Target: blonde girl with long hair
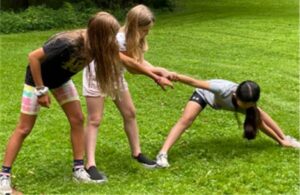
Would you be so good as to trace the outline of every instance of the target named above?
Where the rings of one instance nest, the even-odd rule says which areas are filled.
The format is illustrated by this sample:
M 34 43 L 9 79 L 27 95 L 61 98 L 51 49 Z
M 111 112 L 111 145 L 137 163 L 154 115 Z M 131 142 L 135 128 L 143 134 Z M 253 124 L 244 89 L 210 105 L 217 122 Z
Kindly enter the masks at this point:
M 124 55 L 129 57 L 137 63 L 142 64 L 144 68 L 150 69 L 152 73 L 153 73 L 164 78 L 172 77 L 174 75 L 165 69 L 154 67 L 144 60 L 144 54 L 148 48 L 146 37 L 154 22 L 154 17 L 151 11 L 145 5 L 139 5 L 132 8 L 127 15 L 125 25 L 120 30 L 116 37 L 119 44 L 120 50 Z M 86 99 L 88 113 L 86 131 L 86 147 L 87 161 L 86 168 L 92 180 L 96 182 L 101 182 L 106 179 L 105 175 L 96 168 L 95 155 L 98 130 L 102 119 L 104 107 L 104 101 L 107 96 L 96 84 L 95 73 L 86 69 L 83 75 L 83 94 Z M 135 108 L 129 91 L 128 86 L 123 74 L 119 79 L 122 86 L 119 90 L 118 97 L 114 98 L 113 100 L 123 118 L 124 127 L 130 146 L 132 157 L 146 167 L 151 168 L 155 167 L 156 165 L 155 161 L 148 159 L 141 151 L 139 136 L 138 125 L 137 125 Z M 126 69 L 133 73 L 137 71 L 129 67 Z M 94 65 L 92 62 L 90 65 L 91 70 L 93 70 Z
M 67 32 L 59 33 L 53 36 L 41 47 L 29 53 L 28 57 L 29 63 L 26 71 L 22 99 L 20 117 L 15 129 L 8 142 L 3 160 L 2 169 L 0 173 L 0 194 L 12 194 L 11 179 L 11 168 L 26 137 L 29 135 L 35 124 L 40 107 L 50 108 L 51 100 L 49 94 L 51 92 L 65 113 L 71 128 L 71 142 L 72 146 L 74 163 L 73 170 L 73 180 L 80 182 L 94 182 L 90 178 L 89 174 L 85 171 L 83 163 L 85 142 L 84 137 L 84 117 L 82 112 L 78 94 L 71 77 L 80 71 L 93 59 L 95 63 L 96 80 L 103 92 L 113 95 L 117 93 L 122 84 L 118 83 L 120 76 L 120 68 L 121 60 L 127 66 L 143 73 L 153 78 L 159 84 L 164 86 L 166 81 L 161 79 L 150 71 L 129 59 L 124 55 L 119 53 L 118 47 L 115 37 L 120 27 L 118 21 L 111 15 L 105 12 L 99 12 L 89 20 L 87 30 L 76 30 Z M 168 81 L 166 84 L 171 85 Z

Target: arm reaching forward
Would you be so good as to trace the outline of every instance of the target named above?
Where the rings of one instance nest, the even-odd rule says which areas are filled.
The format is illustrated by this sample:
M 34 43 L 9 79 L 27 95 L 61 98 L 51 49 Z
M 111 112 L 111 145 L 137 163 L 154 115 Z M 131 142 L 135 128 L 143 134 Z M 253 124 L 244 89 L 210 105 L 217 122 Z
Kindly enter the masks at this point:
M 152 70 L 148 67 L 146 67 L 138 63 L 132 58 L 131 58 L 120 52 L 119 51 L 120 58 L 123 63 L 125 67 L 133 70 L 138 73 L 143 74 L 153 79 L 156 83 L 160 85 L 163 90 L 165 90 L 165 87 L 168 86 L 173 88 L 173 86 L 172 82 L 167 79 L 157 75 L 151 71 Z

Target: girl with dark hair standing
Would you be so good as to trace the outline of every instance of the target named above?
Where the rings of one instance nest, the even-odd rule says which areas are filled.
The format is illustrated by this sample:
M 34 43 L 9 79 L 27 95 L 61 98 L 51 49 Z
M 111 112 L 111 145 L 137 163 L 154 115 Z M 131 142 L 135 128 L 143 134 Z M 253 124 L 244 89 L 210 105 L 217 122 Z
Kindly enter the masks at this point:
M 50 90 L 65 113 L 69 122 L 71 130 L 71 141 L 73 152 L 74 165 L 73 168 L 73 179 L 79 182 L 93 182 L 84 168 L 84 117 L 82 112 L 78 94 L 71 77 L 80 71 L 90 62 L 94 59 L 97 82 L 104 92 L 111 95 L 117 94 L 121 84 L 119 81 L 121 63 L 131 68 L 152 78 L 163 87 L 166 85 L 171 85 L 170 81 L 162 78 L 154 74 L 148 69 L 140 65 L 119 52 L 119 48 L 115 38 L 120 26 L 117 20 L 111 15 L 105 12 L 99 12 L 89 20 L 87 30 L 76 30 L 57 34 L 52 37 L 41 47 L 28 54 L 29 64 L 27 68 L 22 100 L 21 111 L 19 120 L 13 133 L 8 142 L 3 161 L 3 165 L 0 174 L 0 194 L 12 194 L 11 181 L 11 168 L 25 139 L 30 133 L 34 126 L 40 107 L 49 107 L 51 103 L 49 93 Z
M 210 80 L 206 81 L 194 79 L 190 77 L 182 75 L 177 75 L 174 80 L 178 81 L 196 88 L 185 108 L 181 117 L 171 130 L 166 140 L 157 157 L 157 165 L 160 167 L 168 167 L 169 165 L 167 157 L 167 153 L 181 135 L 193 122 L 202 110 L 208 105 L 215 109 L 221 109 L 235 112 L 237 118 L 237 112 L 242 113 L 246 115 L 244 123 L 244 130 L 243 137 L 249 140 L 255 139 L 259 129 L 277 142 L 282 146 L 289 147 L 300 147 L 300 143 L 294 139 L 288 136 L 285 136 L 281 129 L 271 117 L 260 108 L 256 106 L 260 96 L 260 87 L 254 81 L 244 81 L 239 84 L 225 80 Z

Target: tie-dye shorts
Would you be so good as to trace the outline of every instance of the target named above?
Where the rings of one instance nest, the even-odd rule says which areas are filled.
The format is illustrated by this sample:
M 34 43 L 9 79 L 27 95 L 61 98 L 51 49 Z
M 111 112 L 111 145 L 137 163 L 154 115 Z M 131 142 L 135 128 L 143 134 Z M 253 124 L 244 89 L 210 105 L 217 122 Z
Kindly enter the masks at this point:
M 24 86 L 22 98 L 21 112 L 25 114 L 32 115 L 37 115 L 39 111 L 41 106 L 39 105 L 37 96 L 35 94 L 35 87 L 25 84 L 24 85 Z M 77 92 L 76 88 L 72 80 L 70 80 L 65 83 L 59 87 L 50 90 L 53 95 L 58 102 L 61 106 L 69 102 L 79 100 L 79 96 Z

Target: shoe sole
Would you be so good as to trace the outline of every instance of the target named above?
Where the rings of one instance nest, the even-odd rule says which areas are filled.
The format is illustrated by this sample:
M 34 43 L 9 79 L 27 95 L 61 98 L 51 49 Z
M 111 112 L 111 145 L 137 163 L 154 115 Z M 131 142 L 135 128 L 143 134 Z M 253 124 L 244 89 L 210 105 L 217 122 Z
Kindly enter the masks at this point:
M 77 178 L 73 177 L 73 181 L 77 183 L 92 183 L 90 184 L 95 183 L 97 183 L 98 184 L 107 182 L 107 180 L 88 180 L 90 181 L 82 180 L 78 180 Z
M 171 166 L 163 166 L 157 165 L 156 168 L 167 168 Z
M 100 184 L 108 182 L 107 180 L 92 180 L 91 184 L 92 183 L 95 183 Z
M 152 165 L 141 163 L 144 167 L 149 169 L 153 169 L 157 167 L 157 164 Z
M 159 168 L 166 168 L 170 167 L 169 163 L 168 165 L 164 165 L 156 164 L 156 167 Z
M 90 183 L 91 181 L 84 180 L 80 180 L 74 177 L 72 178 L 74 182 L 79 183 Z

